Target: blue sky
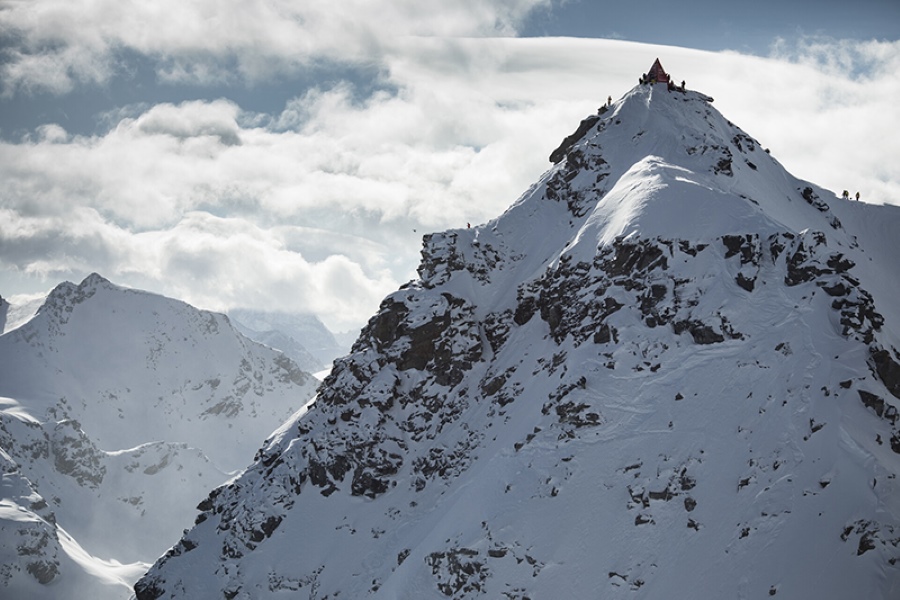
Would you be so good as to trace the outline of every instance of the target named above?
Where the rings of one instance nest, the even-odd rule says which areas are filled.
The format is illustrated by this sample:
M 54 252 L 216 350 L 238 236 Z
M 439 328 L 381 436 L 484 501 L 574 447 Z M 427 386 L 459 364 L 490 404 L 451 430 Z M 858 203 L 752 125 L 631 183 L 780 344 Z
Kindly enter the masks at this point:
M 900 2 L 743 3 L 600 2 L 531 0 L 390 1 L 186 0 L 132 1 L 36 0 L 0 3 L 0 219 L 0 296 L 17 300 L 96 271 L 117 283 L 159 292 L 217 311 L 237 307 L 314 312 L 335 330 L 359 328 L 387 294 L 415 275 L 422 233 L 485 221 L 499 214 L 547 168 L 549 151 L 608 96 L 623 96 L 657 56 L 675 77 L 713 96 L 720 111 L 766 145 L 792 173 L 834 190 L 859 188 L 865 201 L 900 204 L 900 173 L 886 157 L 900 156 L 900 141 L 884 133 L 900 129 L 896 99 L 900 93 Z
M 731 50 L 766 55 L 775 38 L 819 35 L 840 39 L 896 39 L 900 33 L 900 3 L 889 0 L 864 0 L 857 2 L 826 0 L 815 2 L 801 2 L 789 0 L 757 0 L 753 2 L 737 2 L 642 0 L 627 2 L 602 2 L 587 0 L 575 0 L 545 8 L 536 8 L 525 21 L 521 34 L 529 36 L 556 36 L 601 37 L 716 51 Z

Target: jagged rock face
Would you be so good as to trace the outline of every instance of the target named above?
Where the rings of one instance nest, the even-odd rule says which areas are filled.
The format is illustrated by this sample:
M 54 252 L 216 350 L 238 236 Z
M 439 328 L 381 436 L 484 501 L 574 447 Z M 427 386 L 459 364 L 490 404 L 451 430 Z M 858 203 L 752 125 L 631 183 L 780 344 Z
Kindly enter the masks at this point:
M 277 431 L 244 474 L 203 501 L 196 526 L 134 587 L 138 598 L 265 598 L 290 593 L 315 597 L 430 598 L 627 597 L 666 598 L 695 596 L 699 579 L 709 597 L 890 597 L 900 591 L 900 508 L 895 478 L 900 466 L 897 401 L 900 320 L 892 304 L 899 270 L 870 239 L 875 220 L 900 224 L 895 208 L 871 217 L 867 207 L 823 199 L 828 193 L 791 177 L 752 139 L 714 112 L 704 96 L 638 87 L 563 143 L 557 165 L 502 216 L 483 227 L 426 235 L 418 279 L 386 298 L 346 358 L 338 360 L 308 413 Z
M 55 516 L 44 499 L 36 491 L 32 483 L 20 473 L 14 462 L 4 455 L 0 457 L 0 467 L 2 471 L 2 485 L 4 502 L 0 506 L 0 529 L 4 540 L 0 553 L 3 558 L 0 568 L 0 585 L 9 592 L 26 597 L 25 592 L 37 590 L 37 584 L 44 585 L 51 583 L 59 574 L 61 549 L 56 527 Z

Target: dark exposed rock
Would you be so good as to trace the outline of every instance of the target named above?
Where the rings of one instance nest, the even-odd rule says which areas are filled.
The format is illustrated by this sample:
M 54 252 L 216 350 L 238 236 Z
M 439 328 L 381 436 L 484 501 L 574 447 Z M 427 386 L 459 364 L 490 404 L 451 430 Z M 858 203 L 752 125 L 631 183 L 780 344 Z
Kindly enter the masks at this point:
M 754 245 L 755 235 L 747 234 L 742 236 L 738 235 L 726 235 L 721 238 L 723 243 L 727 249 L 725 257 L 727 259 L 738 254 L 741 254 L 741 263 L 745 264 L 754 260 L 755 249 Z
M 678 243 L 679 249 L 684 253 L 692 257 L 696 257 L 698 253 L 704 250 L 707 246 L 707 244 L 700 244 L 694 245 L 690 242 L 686 240 L 680 240 Z
M 584 412 L 591 408 L 589 405 L 582 403 L 577 403 L 570 401 L 556 405 L 555 410 L 560 423 L 570 424 L 576 427 L 582 427 L 600 425 L 600 415 L 596 412 Z
M 424 287 L 429 288 L 445 283 L 453 272 L 465 270 L 468 265 L 459 253 L 457 247 L 458 234 L 452 232 L 426 234 L 423 238 L 423 245 L 421 251 L 422 259 L 417 271 Z
M 600 326 L 593 338 L 594 343 L 601 344 L 605 344 L 613 341 L 618 343 L 618 334 L 615 328 L 605 323 Z
M 717 332 L 709 326 L 697 321 L 684 320 L 674 324 L 674 333 L 680 334 L 686 331 L 690 333 L 695 343 L 703 345 L 723 342 L 725 338 L 721 333 Z
M 523 325 L 529 321 L 538 310 L 537 299 L 531 296 L 528 296 L 521 299 L 515 311 L 514 318 L 514 322 L 519 325 Z
M 550 154 L 549 161 L 555 164 L 563 160 L 571 147 L 581 139 L 591 128 L 595 126 L 600 119 L 600 115 L 591 115 L 581 121 L 576 131 L 565 138 L 560 145 Z
M 829 256 L 826 262 L 829 267 L 836 273 L 844 273 L 850 270 L 855 264 L 852 260 L 844 258 L 842 254 L 836 253 Z
M 869 392 L 862 390 L 857 390 L 863 404 L 875 412 L 877 416 L 882 417 L 885 411 L 885 403 L 883 398 Z
M 381 306 L 378 313 L 372 319 L 368 327 L 372 337 L 383 347 L 387 347 L 397 340 L 401 334 L 399 327 L 408 313 L 408 310 L 405 304 L 393 300 L 389 298 L 384 301 Z
M 900 399 L 900 365 L 888 350 L 883 349 L 871 350 L 871 361 L 879 378 L 891 394 Z
M 753 291 L 755 287 L 755 278 L 748 278 L 739 272 L 735 279 L 736 283 L 742 288 L 749 292 Z
M 386 492 L 389 487 L 389 481 L 385 479 L 377 477 L 363 466 L 359 466 L 355 471 L 352 479 L 351 488 L 352 495 L 357 496 L 366 496 L 370 498 L 374 498 Z M 385 474 L 393 474 L 397 471 L 393 470 Z
M 721 239 L 726 248 L 725 258 L 728 259 L 739 255 L 741 266 L 751 265 L 750 270 L 755 266 L 755 271 L 752 276 L 743 268 L 735 277 L 735 281 L 739 286 L 749 292 L 754 291 L 756 279 L 759 269 L 761 253 L 758 236 L 754 234 L 744 235 L 725 235 Z
M 661 491 L 656 492 L 652 491 L 648 492 L 648 496 L 650 500 L 655 500 L 668 501 L 675 497 L 675 493 L 674 493 L 667 487 Z
M 410 337 L 409 349 L 402 355 L 397 367 L 401 371 L 412 369 L 424 370 L 429 362 L 435 358 L 435 348 L 437 340 L 450 324 L 450 313 L 446 313 L 414 329 L 409 330 L 405 329 L 403 333 Z
M 832 285 L 829 285 L 824 283 L 820 283 L 823 290 L 829 295 L 835 297 L 846 296 L 850 292 L 850 288 L 840 281 Z
M 618 241 L 613 245 L 614 253 L 610 258 L 608 252 L 600 255 L 601 267 L 610 277 L 633 277 L 658 267 L 664 269 L 668 267 L 667 260 L 661 248 L 649 240 L 642 240 L 638 242 Z
M 870 550 L 874 550 L 876 546 L 874 542 L 868 533 L 866 533 L 860 537 L 857 550 L 857 556 L 861 556 Z
M 44 560 L 40 560 L 38 561 L 33 561 L 28 563 L 26 567 L 27 572 L 33 576 L 40 584 L 48 584 L 54 580 L 59 573 L 58 563 Z
M 427 485 L 427 481 L 436 478 L 447 479 L 458 476 L 467 469 L 472 460 L 471 453 L 477 446 L 482 436 L 472 433 L 451 449 L 439 446 L 429 448 L 427 452 L 417 457 L 413 462 L 413 471 L 418 476 L 414 488 L 420 492 Z
M 875 338 L 875 333 L 880 330 L 884 322 L 883 316 L 875 309 L 874 300 L 868 292 L 858 287 L 853 287 L 852 294 L 832 300 L 832 309 L 840 311 L 840 322 L 842 326 L 842 334 L 846 337 L 854 336 L 867 344 L 872 344 Z
M 261 525 L 259 529 L 255 529 L 250 532 L 249 539 L 253 542 L 257 543 L 270 536 L 275 531 L 282 521 L 282 518 L 274 516 L 269 516 Z
M 479 555 L 477 551 L 467 548 L 457 548 L 442 552 L 434 552 L 425 557 L 425 562 L 431 569 L 439 591 L 445 595 L 457 598 L 473 592 L 482 592 L 484 584 L 489 575 L 489 571 L 483 561 L 478 559 Z
M 432 289 L 436 286 L 447 282 L 453 273 L 465 271 L 484 284 L 490 280 L 491 273 L 503 263 L 509 260 L 517 260 L 517 258 L 506 256 L 503 251 L 485 242 L 471 241 L 465 249 L 461 247 L 460 236 L 457 232 L 450 231 L 423 235 L 422 260 L 418 268 L 420 279 L 418 284 L 427 289 Z M 401 289 L 409 289 L 412 284 L 405 284 Z
M 771 236 L 769 239 L 769 247 L 773 262 L 777 261 L 781 253 L 786 249 L 788 240 L 793 240 L 794 238 L 793 234 L 785 233 L 786 234 Z
M 714 170 L 716 174 L 723 173 L 729 176 L 733 176 L 732 165 L 732 160 L 729 155 L 728 157 L 722 157 L 716 164 Z
M 71 476 L 82 486 L 97 488 L 102 481 L 106 473 L 106 467 L 102 464 L 103 454 L 82 430 L 79 422 L 72 420 L 65 420 L 59 422 L 54 428 L 51 447 L 56 470 L 62 474 Z
M 751 152 L 755 151 L 758 144 L 755 140 L 746 134 L 742 132 L 734 136 L 731 141 L 741 153 Z
M 481 388 L 482 392 L 485 396 L 491 396 L 499 391 L 506 381 L 507 377 L 504 373 L 482 384 Z
M 786 285 L 791 286 L 795 286 L 807 282 L 815 280 L 819 275 L 830 273 L 829 269 L 822 268 L 820 264 L 809 260 L 812 256 L 801 240 L 796 250 L 788 259 L 786 264 L 787 268 L 787 273 L 784 279 Z
M 801 191 L 801 195 L 805 201 L 821 212 L 827 212 L 830 210 L 827 204 L 819 198 L 812 188 L 807 186 Z
M 483 323 L 483 330 L 493 352 L 497 352 L 505 344 L 510 332 L 511 322 L 515 322 L 513 317 L 514 313 L 510 310 L 506 310 L 501 313 L 492 313 L 487 316 Z
M 660 284 L 652 284 L 643 295 L 639 298 L 640 302 L 640 309 L 642 313 L 646 315 L 650 314 L 655 307 L 665 298 L 667 291 L 667 286 Z M 607 300 L 612 300 L 611 298 Z
M 654 524 L 653 518 L 643 513 L 639 513 L 635 518 L 634 524 L 636 525 L 650 524 Z
M 597 153 L 586 154 L 580 148 L 574 148 L 565 155 L 565 162 L 546 183 L 545 192 L 546 199 L 555 202 L 565 203 L 570 213 L 576 217 L 581 217 L 588 213 L 595 204 L 598 196 L 603 193 L 600 184 L 608 175 L 609 168 L 608 163 Z M 585 170 L 589 170 L 596 173 L 594 184 L 586 187 L 575 182 L 577 175 Z
M 134 584 L 134 588 L 136 600 L 156 600 L 161 597 L 166 593 L 164 581 L 151 580 L 147 578 L 143 578 Z

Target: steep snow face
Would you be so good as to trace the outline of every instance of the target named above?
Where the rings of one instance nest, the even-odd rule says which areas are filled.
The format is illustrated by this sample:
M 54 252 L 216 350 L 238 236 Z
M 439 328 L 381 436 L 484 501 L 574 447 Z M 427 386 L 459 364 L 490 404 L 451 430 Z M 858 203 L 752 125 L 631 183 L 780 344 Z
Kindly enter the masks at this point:
M 894 598 L 900 593 L 900 433 L 897 426 L 900 391 L 900 327 L 894 301 L 900 266 L 889 250 L 900 210 L 852 204 L 790 175 L 754 140 L 717 113 L 702 94 L 641 85 L 597 116 L 592 116 L 552 155 L 557 164 L 499 218 L 481 227 L 426 236 L 418 279 L 386 298 L 347 356 L 337 361 L 310 411 L 279 428 L 243 475 L 209 495 L 195 527 L 135 585 L 137 598 L 275 598 L 288 593 L 318 598 L 484 598 L 569 597 L 641 598 L 740 597 Z
M 52 292 L 35 315 L 0 336 L 0 450 L 3 456 L 0 527 L 3 533 L 0 596 L 128 598 L 131 584 L 193 521 L 196 506 L 208 492 L 248 464 L 265 438 L 313 396 L 316 382 L 283 355 L 238 335 L 224 316 L 197 310 L 183 303 L 144 292 L 120 288 L 94 274 L 79 285 L 64 283 Z

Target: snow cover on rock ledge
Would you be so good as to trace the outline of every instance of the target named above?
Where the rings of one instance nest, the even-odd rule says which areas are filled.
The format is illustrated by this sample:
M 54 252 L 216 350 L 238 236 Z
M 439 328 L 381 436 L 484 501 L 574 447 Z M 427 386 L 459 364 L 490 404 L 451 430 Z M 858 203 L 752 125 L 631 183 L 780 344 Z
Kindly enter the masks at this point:
M 553 154 L 561 160 L 499 218 L 482 226 L 426 236 L 418 278 L 385 299 L 346 358 L 338 360 L 309 412 L 278 429 L 242 476 L 209 494 L 195 525 L 135 586 L 138 600 L 162 598 L 532 598 L 894 598 L 900 595 L 900 433 L 897 426 L 900 380 L 899 266 L 891 251 L 900 211 L 838 200 L 834 194 L 791 176 L 752 138 L 721 116 L 700 93 L 667 92 L 664 86 L 639 86 L 601 114 L 583 135 Z

